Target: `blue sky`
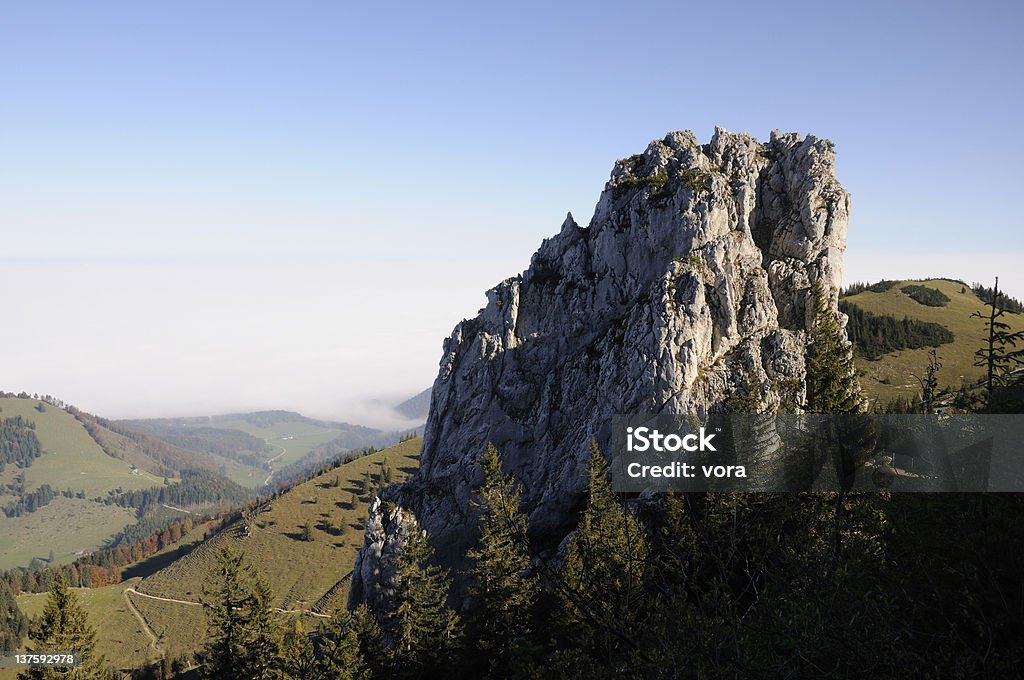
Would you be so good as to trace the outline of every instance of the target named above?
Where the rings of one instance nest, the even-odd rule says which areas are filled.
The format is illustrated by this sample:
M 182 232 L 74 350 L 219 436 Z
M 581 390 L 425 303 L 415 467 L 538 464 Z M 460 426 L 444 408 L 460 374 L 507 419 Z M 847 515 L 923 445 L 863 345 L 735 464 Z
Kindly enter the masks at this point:
M 706 140 L 716 124 L 765 138 L 773 128 L 819 134 L 837 143 L 839 180 L 854 194 L 846 279 L 938 275 L 984 278 L 997 273 L 1024 295 L 1020 218 L 1012 197 L 1019 191 L 1024 141 L 1019 129 L 1024 53 L 1018 36 L 1024 13 L 1021 3 L 731 3 L 726 13 L 719 3 L 510 3 L 502 7 L 473 4 L 10 2 L 0 8 L 0 272 L 9 286 L 33 278 L 55 282 L 39 305 L 56 318 L 79 303 L 65 293 L 84 286 L 96 307 L 121 314 L 119 328 L 132 325 L 132 309 L 122 309 L 125 275 L 155 299 L 190 301 L 153 341 L 155 349 L 186 359 L 197 352 L 181 329 L 239 312 L 203 302 L 210 290 L 268 286 L 291 301 L 291 322 L 263 320 L 263 332 L 223 330 L 223 347 L 253 362 L 286 356 L 290 338 L 334 337 L 351 352 L 363 329 L 387 322 L 387 300 L 358 319 L 323 313 L 333 299 L 343 308 L 360 275 L 422 310 L 424 339 L 387 348 L 406 356 L 372 372 L 342 362 L 326 342 L 317 356 L 351 379 L 350 394 L 410 393 L 432 381 L 444 333 L 481 305 L 485 287 L 524 268 L 541 239 L 556 231 L 567 210 L 586 222 L 615 159 L 634 153 L 669 130 L 689 128 Z M 121 381 L 84 374 L 74 348 L 90 344 L 124 355 L 124 332 L 93 328 L 87 337 L 68 326 L 36 364 L 17 360 L 37 338 L 5 339 L 0 369 L 28 391 L 52 391 L 115 416 L 144 401 L 152 411 L 289 405 L 329 415 L 348 407 L 329 397 L 302 400 L 303 386 L 274 389 L 258 404 L 243 398 L 254 391 L 236 375 L 175 371 L 174 382 L 150 365 L 152 395 L 119 400 L 108 393 L 127 390 L 137 370 Z M 200 401 L 213 384 L 225 395 L 220 403 Z M 308 298 L 312 280 L 319 287 L 316 307 Z M 269 403 L 286 391 L 290 404 Z

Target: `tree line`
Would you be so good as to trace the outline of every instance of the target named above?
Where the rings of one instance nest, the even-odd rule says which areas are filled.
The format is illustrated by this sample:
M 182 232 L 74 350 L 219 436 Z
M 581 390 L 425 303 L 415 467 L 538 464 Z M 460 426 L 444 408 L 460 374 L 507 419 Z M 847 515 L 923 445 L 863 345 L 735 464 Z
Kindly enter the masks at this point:
M 135 508 L 142 512 L 153 506 L 166 505 L 189 508 L 217 505 L 226 505 L 237 506 L 253 499 L 254 493 L 250 490 L 225 477 L 207 470 L 197 470 L 183 469 L 180 473 L 180 479 L 176 482 L 141 490 L 113 492 L 102 501 L 107 504 Z
M 74 491 L 69 488 L 62 491 L 58 491 L 48 484 L 43 484 L 31 492 L 19 491 L 17 501 L 6 504 L 2 509 L 5 516 L 9 518 L 20 517 L 25 514 L 33 512 L 47 505 L 58 497 L 85 499 L 85 491 Z
M 993 287 L 990 288 L 976 282 L 972 284 L 971 288 L 975 295 L 987 305 L 991 305 L 995 304 L 1008 313 L 1024 313 L 1024 303 L 1017 299 L 1008 295 L 1002 291 L 998 291 L 998 283 Z

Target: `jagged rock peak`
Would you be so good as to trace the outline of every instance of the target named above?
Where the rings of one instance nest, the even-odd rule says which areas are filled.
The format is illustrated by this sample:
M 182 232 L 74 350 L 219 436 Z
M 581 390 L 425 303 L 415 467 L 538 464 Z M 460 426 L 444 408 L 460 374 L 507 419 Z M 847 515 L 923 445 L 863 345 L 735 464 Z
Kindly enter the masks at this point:
M 804 335 L 810 324 L 810 286 L 820 279 L 837 299 L 851 198 L 834 177 L 834 147 L 827 139 L 774 131 L 768 143 L 717 128 L 709 143 L 701 145 L 691 131 L 671 132 L 638 154 L 616 161 L 588 227 L 580 227 L 569 214 L 556 235 L 542 242 L 526 271 L 487 290 L 488 303 L 477 317 L 459 323 L 446 341 L 433 391 L 419 470 L 409 482 L 385 491 L 385 497 L 416 517 L 445 563 L 457 564 L 477 533 L 468 498 L 480 479 L 476 461 L 489 440 L 501 450 L 506 469 L 522 481 L 524 507 L 530 511 L 531 534 L 551 546 L 572 527 L 589 439 L 607 445 L 612 414 L 636 412 L 703 413 L 724 410 L 737 395 L 755 399 L 763 411 L 803 402 L 804 391 Z M 373 506 L 359 566 L 364 573 L 382 573 L 380 546 L 387 544 L 387 531 Z M 373 596 L 366 578 L 355 576 L 352 591 L 356 600 Z M 384 529 L 371 537 L 370 526 Z

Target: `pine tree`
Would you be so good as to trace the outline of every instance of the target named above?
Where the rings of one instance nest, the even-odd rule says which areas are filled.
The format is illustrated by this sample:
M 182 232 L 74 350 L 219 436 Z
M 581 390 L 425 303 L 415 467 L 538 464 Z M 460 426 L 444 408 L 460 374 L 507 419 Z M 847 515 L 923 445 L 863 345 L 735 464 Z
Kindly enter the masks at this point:
M 257 573 L 253 577 L 251 592 L 250 606 L 247 613 L 250 633 L 250 641 L 247 647 L 247 665 L 249 677 L 255 680 L 265 680 L 275 677 L 280 652 L 281 640 L 280 630 L 272 606 L 273 595 L 269 584 L 263 576 Z
M 949 389 L 939 389 L 938 373 L 943 364 L 935 349 L 928 351 L 928 364 L 926 368 L 925 378 L 918 378 L 922 388 L 920 396 L 922 413 L 934 413 L 936 402 L 949 395 Z
M 19 648 L 28 628 L 28 619 L 18 607 L 16 597 L 7 580 L 0 580 L 0 653 L 13 651 Z
M 396 583 L 389 612 L 385 615 L 384 628 L 392 646 L 392 671 L 396 677 L 431 677 L 440 672 L 451 662 L 459 640 L 459 616 L 446 604 L 451 582 L 447 570 L 431 563 L 433 552 L 424 533 L 414 526 L 409 528 L 405 543 L 396 561 Z
M 103 657 L 95 654 L 96 634 L 87 619 L 87 615 L 62 574 L 57 576 L 50 591 L 43 612 L 30 633 L 31 644 L 28 652 L 72 652 L 76 654 L 78 664 L 72 669 L 60 667 L 32 668 L 19 674 L 17 678 L 28 680 L 47 680 L 61 678 L 74 678 L 78 680 L 108 679 L 111 675 Z
M 580 517 L 577 529 L 568 543 L 561 592 L 564 612 L 563 618 L 574 644 L 597 658 L 605 668 L 616 665 L 634 633 L 630 622 L 640 609 L 649 552 L 647 539 L 635 517 L 617 499 L 608 480 L 605 460 L 596 443 L 592 440 L 586 469 L 585 508 Z
M 806 380 L 807 392 L 804 410 L 811 413 L 855 413 L 863 411 L 863 397 L 857 379 L 851 344 L 846 340 L 844 331 L 820 281 L 815 281 L 812 288 L 814 304 L 814 318 L 808 337 L 808 346 L 806 356 Z
M 512 477 L 502 474 L 500 455 L 493 445 L 488 444 L 481 462 L 485 483 L 478 489 L 473 505 L 480 510 L 480 536 L 477 546 L 466 554 L 474 563 L 470 593 L 475 601 L 475 609 L 469 626 L 474 644 L 487 662 L 489 677 L 505 677 L 518 675 L 530 664 L 531 618 L 538 595 L 538 581 L 535 575 L 526 576 L 531 561 L 527 549 L 527 518 L 520 508 L 520 489 Z
M 327 624 L 321 627 L 316 664 L 317 677 L 334 680 L 362 680 L 370 677 L 369 669 L 360 648 L 359 625 L 356 613 L 350 612 L 344 608 L 338 608 Z
M 1003 296 L 998 289 L 998 276 L 996 278 L 987 313 L 976 312 L 972 314 L 972 318 L 979 318 L 984 320 L 985 329 L 984 346 L 975 353 L 976 360 L 974 365 L 986 369 L 986 405 L 991 408 L 999 390 L 1009 387 L 1016 382 L 1024 384 L 1024 375 L 1017 375 L 1018 371 L 1024 369 L 1024 331 L 1012 331 L 1009 325 L 1000 320 L 1007 312 L 1002 303 Z
M 383 635 L 376 617 L 365 604 L 359 604 L 352 613 L 352 625 L 359 643 L 360 654 L 369 669 L 368 674 L 370 678 L 378 678 L 386 676 L 389 667 L 388 652 L 384 646 Z
M 296 617 L 282 638 L 279 665 L 282 676 L 291 680 L 309 680 L 320 677 L 312 643 L 300 619 Z
M 244 554 L 236 554 L 228 547 L 224 547 L 218 556 L 211 578 L 213 585 L 204 590 L 202 601 L 207 617 L 209 640 L 205 648 L 200 654 L 201 671 L 204 677 L 219 680 L 261 680 L 272 677 L 273 666 L 279 650 L 280 640 L 270 603 L 272 595 L 268 583 L 245 562 Z

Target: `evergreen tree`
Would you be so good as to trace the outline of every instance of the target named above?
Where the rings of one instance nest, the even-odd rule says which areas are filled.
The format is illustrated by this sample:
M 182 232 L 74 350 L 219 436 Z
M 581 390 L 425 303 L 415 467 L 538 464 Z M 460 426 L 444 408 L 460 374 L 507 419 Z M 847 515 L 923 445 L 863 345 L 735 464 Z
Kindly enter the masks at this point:
M 16 596 L 6 580 L 0 580 L 0 652 L 10 652 L 19 648 L 22 640 L 28 630 L 28 619 L 17 606 Z
M 605 460 L 596 443 L 592 440 L 586 471 L 585 508 L 580 517 L 576 531 L 568 543 L 561 589 L 564 622 L 572 646 L 584 651 L 604 667 L 625 672 L 635 633 L 633 625 L 634 617 L 642 610 L 643 590 L 649 552 L 647 539 L 638 521 L 617 499 L 608 480 Z
M 383 635 L 376 617 L 365 604 L 359 604 L 352 613 L 352 625 L 359 643 L 360 654 L 369 669 L 368 673 L 369 677 L 376 678 L 384 677 L 389 667 L 388 652 L 384 646 Z
M 863 411 L 863 400 L 856 373 L 851 346 L 846 339 L 843 329 L 821 282 L 815 281 L 812 288 L 814 307 L 814 318 L 808 337 L 808 344 L 806 356 L 806 380 L 807 390 L 805 411 L 812 413 L 854 413 Z
M 320 628 L 321 634 L 315 666 L 317 677 L 333 680 L 364 680 L 371 676 L 360 647 L 358 615 L 340 606 L 334 613 L 328 623 Z
M 480 510 L 480 536 L 477 546 L 466 554 L 474 563 L 470 593 L 476 604 L 469 627 L 474 645 L 487 663 L 489 677 L 506 677 L 520 675 L 530 663 L 531 617 L 539 593 L 536 575 L 526 576 L 531 561 L 527 549 L 527 518 L 520 508 L 520 489 L 512 477 L 502 474 L 500 455 L 493 445 L 488 444 L 481 462 L 485 481 L 472 504 Z
M 279 664 L 282 677 L 292 680 L 311 680 L 315 678 L 319 678 L 317 665 L 312 643 L 300 619 L 296 617 L 283 636 L 281 646 Z
M 984 319 L 985 331 L 984 344 L 982 348 L 975 352 L 975 366 L 985 368 L 986 403 L 991 409 L 998 390 L 1010 387 L 1015 383 L 1024 383 L 1024 374 L 1018 375 L 1018 371 L 1024 369 L 1024 331 L 1012 331 L 1010 326 L 1000 319 L 1008 313 L 1001 303 L 1003 298 L 998 289 L 998 276 L 996 279 L 986 313 L 974 312 L 971 317 Z
M 310 542 L 313 541 L 312 525 L 308 520 L 304 525 L 302 530 L 301 539 L 304 541 Z
M 395 677 L 434 677 L 445 672 L 452 661 L 459 641 L 459 616 L 446 604 L 451 582 L 447 571 L 432 563 L 433 551 L 424 533 L 414 526 L 408 530 L 406 541 L 396 561 L 396 583 L 390 608 L 385 616 L 384 629 L 392 648 L 392 672 Z
M 55 579 L 43 612 L 30 633 L 29 652 L 72 652 L 76 654 L 78 665 L 72 668 L 58 667 L 32 668 L 19 674 L 17 678 L 27 680 L 48 680 L 60 678 L 73 678 L 77 680 L 107 679 L 111 676 L 103 657 L 95 654 L 96 634 L 88 622 L 86 613 L 79 603 L 77 597 L 68 585 L 62 574 Z
M 228 547 L 224 547 L 218 556 L 211 578 L 213 585 L 204 590 L 203 605 L 207 615 L 208 635 L 209 641 L 200 655 L 201 672 L 205 678 L 221 680 L 261 680 L 272 677 L 272 668 L 279 649 L 280 641 L 270 604 L 271 592 L 267 582 L 247 564 L 243 554 L 237 554 Z
M 928 352 L 928 364 L 924 378 L 918 378 L 922 388 L 920 397 L 922 413 L 933 413 L 938 401 L 949 395 L 949 390 L 939 388 L 938 373 L 942 366 L 941 358 L 934 349 Z

